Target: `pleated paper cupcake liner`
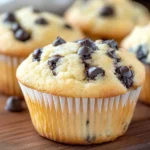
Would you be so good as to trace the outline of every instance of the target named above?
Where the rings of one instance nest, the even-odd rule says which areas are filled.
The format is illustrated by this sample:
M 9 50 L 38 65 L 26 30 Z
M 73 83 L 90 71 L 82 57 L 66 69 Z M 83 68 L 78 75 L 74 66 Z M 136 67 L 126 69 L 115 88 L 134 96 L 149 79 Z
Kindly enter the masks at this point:
M 24 59 L 22 58 L 9 56 L 3 55 L 0 54 L 0 69 L 1 73 L 0 78 L 0 93 L 2 93 L 8 95 L 12 95 L 21 97 L 23 96 L 20 88 L 18 84 L 18 82 L 16 78 L 16 70 L 17 68 Z
M 58 142 L 70 144 L 89 144 L 100 143 L 104 142 L 111 141 L 124 134 L 127 129 L 132 117 L 137 100 L 141 90 L 141 87 L 138 88 L 125 94 L 114 97 L 108 98 L 74 98 L 57 96 L 45 93 L 29 88 L 25 86 L 20 83 L 21 88 L 23 92 L 26 102 L 28 106 L 32 121 L 35 128 L 40 135 L 47 138 Z
M 150 105 L 150 65 L 145 65 L 146 71 L 146 78 L 143 86 L 142 89 L 139 100 L 142 102 L 143 102 Z

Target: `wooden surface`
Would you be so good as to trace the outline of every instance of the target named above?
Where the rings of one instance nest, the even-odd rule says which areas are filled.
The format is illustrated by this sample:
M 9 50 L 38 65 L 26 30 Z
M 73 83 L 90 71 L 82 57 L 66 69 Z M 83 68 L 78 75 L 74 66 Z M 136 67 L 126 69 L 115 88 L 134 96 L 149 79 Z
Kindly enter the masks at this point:
M 117 139 L 116 141 L 99 145 L 87 146 L 75 146 L 60 144 L 43 138 L 38 135 L 35 131 L 32 125 L 29 114 L 27 109 L 20 113 L 11 113 L 4 110 L 5 103 L 6 99 L 6 97 L 2 96 L 0 96 L 0 150 L 88 150 L 86 149 L 95 150 L 150 150 L 150 107 L 147 106 L 139 103 L 137 106 L 132 122 L 129 128 L 129 129 L 125 135 Z

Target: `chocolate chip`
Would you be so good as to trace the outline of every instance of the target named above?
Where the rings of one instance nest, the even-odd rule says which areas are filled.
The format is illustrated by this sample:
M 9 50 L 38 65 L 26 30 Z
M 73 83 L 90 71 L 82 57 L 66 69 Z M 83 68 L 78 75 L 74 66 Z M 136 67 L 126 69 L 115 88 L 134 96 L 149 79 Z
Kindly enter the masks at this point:
M 54 70 L 56 67 L 56 65 L 59 60 L 62 56 L 58 55 L 56 55 L 52 57 L 50 59 L 49 57 L 48 64 L 51 70 Z
M 110 45 L 108 46 L 110 47 L 117 50 L 118 49 L 118 45 L 116 41 L 114 40 L 106 40 L 101 42 L 104 44 Z
M 133 73 L 132 72 L 128 67 L 124 66 L 121 66 L 123 67 L 120 67 L 120 72 L 122 75 L 123 76 L 129 78 L 133 77 Z
M 35 13 L 39 13 L 42 12 L 38 9 L 34 8 L 31 10 Z
M 72 30 L 74 28 L 72 26 L 68 24 L 64 24 L 64 27 L 67 29 Z
M 11 29 L 14 33 L 20 29 L 21 29 L 21 25 L 20 27 L 19 23 L 13 23 L 11 27 Z
M 100 10 L 100 16 L 105 17 L 111 17 L 115 15 L 115 10 L 113 6 L 109 5 L 108 5 L 104 7 Z
M 148 49 L 145 45 L 141 45 L 137 48 L 137 52 L 136 55 L 138 59 L 142 61 L 144 59 L 146 59 L 149 53 Z
M 88 127 L 89 123 L 89 120 L 86 120 L 86 124 Z
M 65 43 L 67 42 L 63 39 L 59 37 L 57 37 L 57 39 L 53 42 L 53 46 L 57 46 Z
M 11 23 L 16 22 L 16 18 L 14 14 L 10 12 L 6 12 L 4 15 L 4 22 L 10 22 Z
M 111 58 L 117 60 L 118 63 L 121 59 L 116 55 L 116 54 L 115 50 L 108 50 L 107 55 Z
M 30 34 L 25 31 L 26 30 L 21 29 L 17 30 L 17 32 L 15 34 L 15 38 L 20 41 L 23 41 L 24 42 L 30 39 L 31 38 Z
M 41 18 L 36 19 L 35 22 L 36 24 L 43 25 L 47 25 L 48 23 L 48 21 L 46 19 L 41 17 Z
M 93 50 L 96 50 L 97 48 L 97 47 L 93 41 L 87 38 L 88 39 L 79 40 L 78 42 L 81 46 L 85 46 L 89 47 Z
M 42 52 L 42 49 L 40 48 L 35 50 L 34 51 L 32 55 L 33 57 L 33 61 L 40 61 Z
M 122 67 L 117 67 L 116 69 L 116 73 L 119 80 L 128 88 L 132 87 L 133 83 L 133 73 L 132 69 L 131 71 L 129 67 L 125 66 L 120 66 Z
M 5 108 L 7 111 L 15 112 L 19 112 L 23 110 L 22 100 L 21 99 L 17 97 L 12 96 L 10 97 L 9 97 L 6 103 Z
M 97 76 L 104 76 L 105 75 L 105 71 L 101 68 L 97 67 L 90 67 L 89 69 L 88 67 L 87 73 L 88 79 L 94 80 Z
M 80 55 L 83 60 L 90 59 L 91 57 L 91 53 L 94 51 L 92 49 L 86 46 L 82 46 L 81 49 L 80 47 L 77 53 L 79 55 Z

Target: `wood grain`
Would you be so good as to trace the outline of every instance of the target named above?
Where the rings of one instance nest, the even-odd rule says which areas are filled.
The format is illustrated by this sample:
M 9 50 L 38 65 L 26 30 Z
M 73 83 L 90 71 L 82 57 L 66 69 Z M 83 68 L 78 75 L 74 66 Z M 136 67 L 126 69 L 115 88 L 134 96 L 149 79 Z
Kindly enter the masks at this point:
M 150 150 L 150 107 L 147 106 L 139 103 L 137 106 L 132 122 L 129 128 L 129 129 L 125 135 L 117 139 L 116 141 L 99 145 L 87 146 L 76 146 L 66 145 L 54 142 L 43 138 L 38 135 L 35 131 L 31 122 L 29 114 L 27 109 L 20 113 L 11 113 L 4 110 L 5 102 L 7 97 L 1 96 L 0 97 L 0 150 L 88 150 L 86 149 L 95 150 Z

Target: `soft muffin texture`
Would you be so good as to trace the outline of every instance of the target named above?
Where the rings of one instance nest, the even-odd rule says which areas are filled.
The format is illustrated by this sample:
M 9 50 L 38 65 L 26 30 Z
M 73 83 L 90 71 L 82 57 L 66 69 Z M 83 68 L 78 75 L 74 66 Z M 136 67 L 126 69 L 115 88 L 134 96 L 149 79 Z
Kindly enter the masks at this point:
M 141 45 L 141 51 L 145 53 L 145 57 L 142 61 L 141 59 L 142 63 L 144 61 L 145 64 L 150 64 L 150 24 L 148 25 L 147 25 L 143 27 L 137 26 L 130 35 L 129 35 L 122 41 L 121 46 L 127 49 L 128 49 L 136 55 L 140 48 Z
M 92 98 L 92 97 L 96 98 L 100 97 L 102 98 L 116 96 L 125 93 L 142 85 L 144 81 L 145 75 L 144 67 L 136 58 L 133 54 L 128 52 L 127 50 L 111 48 L 106 42 L 102 41 L 98 41 L 94 42 L 86 38 L 82 46 L 80 41 L 76 42 L 64 42 L 64 41 L 60 44 L 56 46 L 56 44 L 60 38 L 58 38 L 54 43 L 47 46 L 41 49 L 40 56 L 35 57 L 39 59 L 34 60 L 34 54 L 37 54 L 37 50 L 26 59 L 19 67 L 17 71 L 17 77 L 19 81 L 24 85 L 28 87 L 42 92 L 49 93 L 54 95 L 72 97 L 88 97 Z M 116 66 L 127 66 L 132 70 L 133 74 L 133 85 L 128 88 L 119 80 L 115 72 Z M 87 79 L 87 72 L 85 64 L 95 67 L 101 68 L 104 72 L 104 74 L 99 74 L 93 79 Z M 91 49 L 93 49 L 87 45 L 88 41 L 93 46 L 97 48 L 91 54 L 90 58 L 83 60 L 79 54 L 79 49 L 84 47 Z M 48 64 L 48 60 L 55 56 L 61 56 L 55 65 L 55 69 L 52 70 Z M 116 55 L 120 58 L 120 62 L 115 62 L 115 60 L 109 57 L 106 53 L 112 49 L 115 51 Z
M 72 41 L 83 37 L 83 36 L 80 31 L 76 28 L 72 28 L 72 29 L 65 27 L 64 27 L 67 23 L 60 17 L 47 12 L 34 12 L 33 8 L 29 7 L 27 7 L 14 12 L 14 14 L 18 23 L 20 24 L 23 29 L 29 33 L 30 33 L 31 37 L 29 40 L 23 42 L 16 39 L 12 30 L 11 29 L 13 23 L 8 22 L 4 21 L 4 18 L 6 14 L 2 14 L 0 17 L 0 54 L 6 54 L 4 55 L 14 56 L 25 57 L 29 55 L 33 50 L 39 47 L 42 47 L 46 45 L 51 42 L 59 35 L 70 41 Z M 35 23 L 37 19 L 42 18 L 43 18 L 49 23 L 47 24 L 39 24 Z
M 66 20 L 72 24 L 77 26 L 81 28 L 86 35 L 95 39 L 97 38 L 101 38 L 106 39 L 113 38 L 119 41 L 131 32 L 133 28 L 137 25 L 144 25 L 148 23 L 149 19 L 149 13 L 147 9 L 139 3 L 133 2 L 129 0 L 76 0 L 72 7 L 68 9 L 65 15 Z M 105 8 L 105 7 L 109 7 L 109 10 Z M 103 15 L 100 14 L 103 13 Z
M 139 27 L 139 26 L 134 29 L 133 32 L 122 41 L 121 46 L 127 49 L 133 53 L 145 66 L 146 72 L 146 76 L 145 81 L 143 86 L 142 91 L 140 95 L 139 100 L 147 104 L 150 104 L 150 71 L 150 24 L 143 27 Z

